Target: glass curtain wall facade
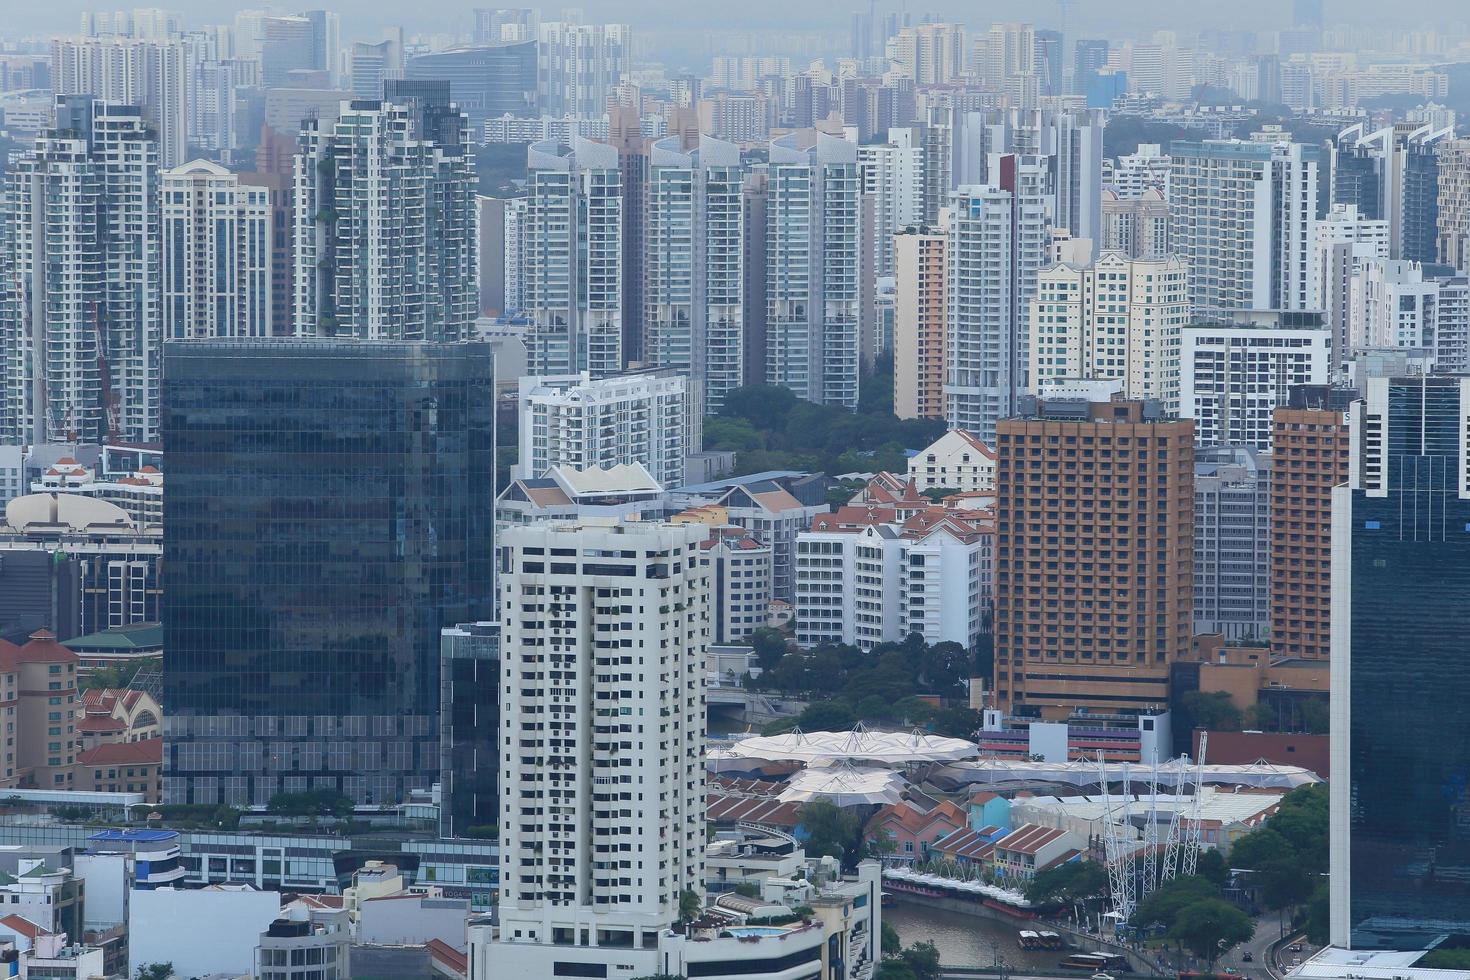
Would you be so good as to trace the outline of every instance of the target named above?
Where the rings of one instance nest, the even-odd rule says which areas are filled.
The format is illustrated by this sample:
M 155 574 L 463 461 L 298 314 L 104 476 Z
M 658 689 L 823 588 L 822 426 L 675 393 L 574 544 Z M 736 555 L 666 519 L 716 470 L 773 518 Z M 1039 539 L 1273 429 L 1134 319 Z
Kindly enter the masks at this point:
M 492 610 L 494 419 L 492 356 L 486 343 L 369 342 L 299 339 L 170 342 L 167 346 L 165 443 L 170 454 L 165 551 L 165 637 L 170 659 L 166 680 L 165 798 L 175 803 L 265 804 L 274 793 L 332 788 L 361 803 L 392 803 L 439 779 L 439 633 L 444 626 L 487 618 Z
M 1336 488 L 1334 502 L 1333 659 L 1333 942 L 1358 948 L 1422 949 L 1443 935 L 1470 937 L 1470 710 L 1470 675 L 1465 666 L 1470 627 L 1470 496 L 1467 492 L 1464 433 L 1470 422 L 1470 379 L 1433 377 L 1371 380 L 1366 399 L 1354 408 L 1357 469 L 1349 486 Z

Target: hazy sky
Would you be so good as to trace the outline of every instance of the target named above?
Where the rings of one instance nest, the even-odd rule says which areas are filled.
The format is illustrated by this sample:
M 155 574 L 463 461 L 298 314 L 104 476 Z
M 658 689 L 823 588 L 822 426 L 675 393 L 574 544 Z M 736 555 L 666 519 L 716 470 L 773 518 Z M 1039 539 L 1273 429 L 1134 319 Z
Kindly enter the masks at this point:
M 243 7 L 272 7 L 286 14 L 308 6 L 326 6 L 341 12 L 344 22 L 344 40 L 385 23 L 400 23 L 411 32 L 449 30 L 467 23 L 470 7 L 497 5 L 473 0 L 359 0 L 244 3 L 215 0 L 51 0 L 43 3 L 6 0 L 3 32 L 72 31 L 81 11 L 156 6 L 179 10 L 195 21 L 227 21 Z M 851 10 L 868 5 L 864 0 L 625 0 L 581 0 L 575 4 L 543 4 L 543 14 L 553 16 L 564 6 L 580 6 L 590 19 L 620 20 L 647 28 L 685 28 L 820 29 L 846 30 Z M 1067 32 L 1147 31 L 1160 28 L 1196 29 L 1201 27 L 1269 30 L 1285 26 L 1290 17 L 1291 0 L 1167 0 L 1075 0 Z M 1465 6 L 1456 0 L 1398 0 L 1390 5 L 1377 0 L 1327 0 L 1328 21 L 1356 22 L 1369 26 L 1422 27 L 1470 19 Z M 977 26 L 1000 19 L 1026 19 L 1043 26 L 1056 26 L 1056 0 L 989 0 L 982 2 L 947 0 L 909 0 L 910 12 L 933 11 Z M 894 4 L 879 2 L 880 12 Z

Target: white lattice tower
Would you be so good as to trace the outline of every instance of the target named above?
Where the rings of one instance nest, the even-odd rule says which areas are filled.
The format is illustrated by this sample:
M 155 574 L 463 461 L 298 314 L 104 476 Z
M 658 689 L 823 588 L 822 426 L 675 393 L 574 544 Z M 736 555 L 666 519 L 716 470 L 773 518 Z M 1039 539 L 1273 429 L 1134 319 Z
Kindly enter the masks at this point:
M 1120 813 L 1115 809 L 1109 785 L 1108 766 L 1103 751 L 1098 752 L 1100 782 L 1105 810 L 1106 836 L 1104 841 L 1105 853 L 1114 913 L 1118 915 L 1120 924 L 1130 919 L 1135 907 L 1133 892 L 1134 879 L 1129 866 L 1130 861 L 1119 835 L 1119 822 L 1129 823 L 1129 767 L 1125 764 L 1123 768 L 1125 792 Z
M 1202 792 L 1204 784 L 1204 770 L 1208 732 L 1201 732 L 1197 756 L 1193 772 L 1193 797 L 1189 822 L 1185 832 L 1181 871 L 1181 876 L 1190 877 L 1196 875 L 1198 855 L 1201 845 L 1201 814 Z

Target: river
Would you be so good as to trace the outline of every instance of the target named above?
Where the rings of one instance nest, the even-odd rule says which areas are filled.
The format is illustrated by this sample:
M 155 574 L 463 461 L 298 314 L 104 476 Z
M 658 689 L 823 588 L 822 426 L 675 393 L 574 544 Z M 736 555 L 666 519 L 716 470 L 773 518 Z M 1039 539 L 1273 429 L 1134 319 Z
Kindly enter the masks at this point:
M 1018 920 L 1015 924 L 984 917 L 911 904 L 900 899 L 897 904 L 883 909 L 883 921 L 897 930 L 903 945 L 926 941 L 934 943 L 940 954 L 941 962 L 947 966 L 991 966 L 998 951 L 1008 968 L 1056 970 L 1059 959 L 1066 953 L 1054 951 L 1022 951 L 1017 944 L 1018 931 L 1027 926 Z M 1046 928 L 1042 925 L 1031 928 Z

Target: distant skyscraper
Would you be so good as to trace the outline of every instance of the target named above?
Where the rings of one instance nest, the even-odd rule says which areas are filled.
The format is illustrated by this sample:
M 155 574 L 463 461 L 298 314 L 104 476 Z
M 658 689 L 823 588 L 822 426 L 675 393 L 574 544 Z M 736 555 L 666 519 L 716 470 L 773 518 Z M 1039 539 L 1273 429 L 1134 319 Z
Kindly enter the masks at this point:
M 334 89 L 340 82 L 340 17 L 336 12 L 320 9 L 304 11 L 299 15 L 311 24 L 312 44 L 312 69 L 328 71 L 328 82 Z
M 703 894 L 705 777 L 703 760 L 705 659 L 710 632 L 710 572 L 700 557 L 704 526 L 632 522 L 611 527 L 546 524 L 512 529 L 503 537 L 500 575 L 502 686 L 518 693 L 502 700 L 501 737 L 517 746 L 501 764 L 499 939 L 492 956 L 497 976 L 610 975 L 622 963 L 633 976 L 659 972 L 659 935 L 679 918 L 682 893 Z M 540 807 L 523 806 L 532 797 L 543 801 Z
M 370 100 L 382 98 L 384 82 L 404 76 L 404 54 L 401 41 L 396 37 L 389 37 L 377 43 L 355 42 L 351 48 L 350 75 L 351 90 L 356 98 Z
M 1085 95 L 1099 72 L 1108 67 L 1109 41 L 1081 39 L 1075 42 L 1074 59 L 1073 93 Z
M 814 144 L 804 146 L 796 133 L 771 141 L 766 208 L 766 265 L 765 382 L 786 387 L 808 401 L 851 408 L 857 405 L 860 352 L 860 315 L 861 215 L 857 149 L 855 143 L 818 133 Z
M 1423 950 L 1445 935 L 1470 933 L 1470 880 L 1460 871 L 1470 863 L 1470 761 L 1464 749 L 1470 742 L 1470 674 L 1464 670 L 1465 635 L 1470 626 L 1464 600 L 1470 589 L 1470 470 L 1465 438 L 1470 422 L 1470 378 L 1424 377 L 1368 379 L 1365 398 L 1352 407 L 1352 466 L 1348 483 L 1332 491 L 1332 717 L 1330 907 L 1332 944 L 1353 948 Z
M 1293 0 L 1293 26 L 1304 27 L 1312 27 L 1320 30 L 1324 25 L 1324 0 Z
M 540 23 L 537 49 L 540 108 L 542 112 L 557 115 L 597 117 L 607 111 L 608 98 L 621 83 L 631 64 L 631 32 L 626 24 L 593 25 L 557 22 Z
M 318 62 L 319 41 L 317 24 L 304 16 L 269 16 L 262 20 L 261 61 L 261 84 L 268 88 L 285 86 L 292 71 L 324 69 Z
M 334 122 L 305 121 L 294 176 L 295 291 L 296 333 L 384 339 L 456 340 L 469 337 L 478 309 L 475 175 L 465 142 L 464 118 L 443 98 L 414 96 L 391 101 L 352 101 Z
M 1036 70 L 1041 82 L 1041 94 L 1045 96 L 1058 96 L 1064 94 L 1062 89 L 1063 77 L 1063 37 L 1060 32 L 1051 30 L 1036 30 L 1035 35 L 1036 52 L 1035 57 Z
M 894 367 L 894 413 L 900 418 L 944 418 L 945 338 L 947 327 L 947 236 L 943 231 L 924 227 L 905 231 L 895 236 Z
M 1322 155 L 1318 147 L 1285 143 L 1275 144 L 1234 140 L 1207 140 L 1199 142 L 1175 141 L 1171 146 L 1172 171 L 1170 184 L 1171 248 L 1189 263 L 1195 314 L 1211 321 L 1227 316 L 1230 310 L 1305 310 L 1311 308 L 1307 270 L 1311 253 L 1310 230 L 1319 213 L 1318 182 Z
M 742 192 L 744 171 L 737 145 L 702 136 L 696 149 L 684 151 L 679 137 L 668 137 L 653 144 L 647 183 L 642 267 L 643 313 L 642 359 L 647 366 L 673 369 L 691 378 L 691 396 L 702 400 L 705 414 L 717 412 L 726 393 L 744 383 L 743 309 L 744 303 L 744 221 Z
M 624 365 L 622 329 L 623 225 L 621 175 L 617 150 L 606 144 L 574 137 L 569 145 L 549 140 L 528 147 L 527 207 L 522 237 L 521 288 L 530 325 L 526 340 L 529 372 L 540 374 L 567 374 L 586 371 L 599 378 L 620 372 Z
M 964 185 L 952 194 L 948 253 L 948 325 L 945 342 L 945 413 L 949 427 L 966 429 L 988 444 L 994 439 L 997 420 L 1016 414 L 1019 394 L 1027 388 L 1026 372 L 1029 367 L 1029 307 L 1035 295 L 1037 274 L 1045 263 L 1047 247 L 1046 163 L 1036 156 L 1003 155 L 991 158 L 995 182 L 986 186 Z
M 117 105 L 135 105 L 141 107 L 145 119 L 155 128 L 159 166 L 170 168 L 185 163 L 188 153 L 188 110 L 186 104 L 188 60 L 185 44 L 179 40 L 147 40 L 116 36 L 75 39 L 59 38 L 52 40 L 51 63 L 52 88 L 57 96 L 88 96 Z
M 157 442 L 159 437 L 160 261 L 158 144 L 140 109 L 77 96 L 58 98 L 56 128 L 46 133 L 11 167 L 5 211 L 7 262 L 15 291 L 12 301 L 0 314 L 4 357 L 6 438 L 21 442 Z
M 537 74 L 536 45 L 532 40 L 461 47 L 415 55 L 407 61 L 404 74 L 409 80 L 444 80 L 450 82 L 453 101 L 468 117 L 471 133 L 480 134 L 486 119 L 504 115 L 523 116 L 533 114 L 536 108 Z
M 200 160 L 162 174 L 162 329 L 164 338 L 261 337 L 272 335 L 272 206 L 268 187 L 242 183 L 237 175 L 218 165 Z
M 170 531 L 165 546 L 165 630 L 168 647 L 165 798 L 179 803 L 262 805 L 275 793 L 331 788 L 361 803 L 391 803 L 439 779 L 440 629 L 493 614 L 494 380 L 489 345 L 274 338 L 182 341 L 168 344 L 164 436 L 172 458 L 165 496 Z
M 1439 147 L 1453 138 L 1453 128 L 1434 129 L 1430 125 L 1387 127 L 1371 132 L 1361 123 L 1345 130 L 1328 145 L 1331 158 L 1331 206 L 1355 206 L 1363 218 L 1388 222 L 1391 257 L 1423 262 L 1434 261 L 1438 207 Z
M 1052 404 L 1041 401 L 1034 413 L 1001 421 L 996 429 L 997 487 L 995 586 L 995 689 L 999 708 L 1021 716 L 1054 718 L 1075 711 L 1139 714 L 1155 710 L 1168 703 L 1170 664 L 1189 649 L 1191 637 L 1194 454 L 1191 422 L 1158 418 L 1143 403 L 1095 399 L 1085 388 Z

